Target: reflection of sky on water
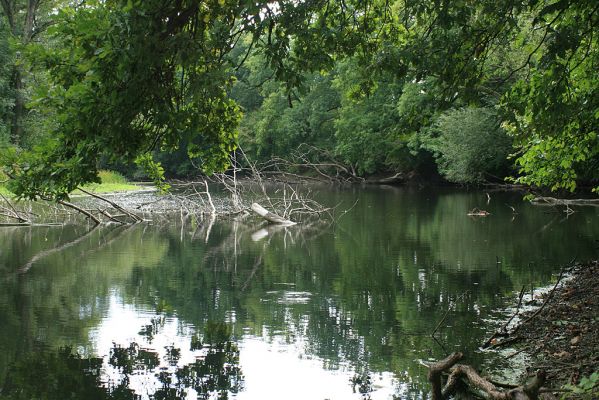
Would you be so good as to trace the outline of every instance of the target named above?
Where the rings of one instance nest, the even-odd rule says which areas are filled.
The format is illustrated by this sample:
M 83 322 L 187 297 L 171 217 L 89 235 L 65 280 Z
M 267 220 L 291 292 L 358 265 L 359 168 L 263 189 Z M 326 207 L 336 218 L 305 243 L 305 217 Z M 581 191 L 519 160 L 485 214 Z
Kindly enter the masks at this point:
M 107 356 L 114 344 L 126 347 L 133 342 L 139 344 L 141 348 L 158 353 L 161 362 L 160 367 L 168 367 L 168 363 L 165 359 L 167 355 L 167 348 L 171 346 L 181 349 L 181 357 L 176 365 L 180 367 L 194 362 L 196 357 L 202 357 L 202 350 L 190 351 L 190 345 L 191 337 L 194 332 L 193 327 L 182 323 L 176 318 L 166 318 L 158 333 L 154 335 L 150 343 L 146 337 L 139 334 L 142 327 L 152 323 L 152 319 L 157 317 L 154 312 L 138 310 L 133 306 L 126 304 L 114 293 L 110 295 L 110 304 L 107 314 L 97 328 L 90 333 L 91 339 L 98 355 L 104 356 L 104 363 L 107 380 L 118 381 L 121 375 L 118 371 L 108 365 Z M 131 376 L 129 387 L 134 390 L 145 399 L 159 388 L 160 384 L 154 376 L 156 370 L 143 374 L 139 373 Z M 196 398 L 194 391 L 189 389 L 189 400 Z
M 247 337 L 240 344 L 241 351 L 240 362 L 246 380 L 245 389 L 235 397 L 240 400 L 271 399 L 301 400 L 306 399 L 359 399 L 363 398 L 361 394 L 353 392 L 350 380 L 356 373 L 346 366 L 336 370 L 323 370 L 323 360 L 311 357 L 302 351 L 303 344 L 300 338 L 294 344 L 275 343 L 268 343 L 258 337 Z M 393 377 L 391 373 L 384 373 L 373 376 L 373 390 L 370 394 L 370 399 L 393 399 Z
M 357 372 L 342 362 L 335 370 L 326 370 L 324 360 L 306 353 L 306 344 L 301 336 L 297 335 L 292 343 L 288 343 L 288 338 L 276 336 L 268 339 L 251 335 L 246 335 L 237 343 L 240 350 L 240 365 L 244 378 L 243 390 L 236 394 L 231 394 L 230 398 L 243 400 L 294 399 L 361 399 L 366 398 L 352 387 L 351 379 Z M 168 367 L 167 356 L 167 348 L 172 346 L 181 349 L 181 355 L 176 366 L 180 367 L 192 363 L 205 354 L 204 350 L 190 350 L 190 343 L 195 330 L 193 326 L 183 323 L 176 317 L 168 317 L 150 342 L 146 336 L 140 335 L 141 328 L 151 323 L 156 316 L 155 312 L 139 310 L 134 306 L 124 303 L 118 295 L 112 292 L 107 314 L 97 328 L 90 332 L 90 336 L 97 354 L 103 355 L 106 378 L 116 384 L 121 378 L 120 373 L 108 364 L 108 355 L 115 344 L 125 347 L 134 342 L 144 349 L 156 352 L 159 356 L 161 365 L 152 371 L 142 372 L 138 371 L 130 377 L 129 387 L 145 400 L 161 386 L 155 376 L 159 369 Z M 371 400 L 393 399 L 397 382 L 390 372 L 372 374 L 372 390 L 369 394 Z M 188 389 L 186 398 L 191 400 L 198 398 L 193 389 Z

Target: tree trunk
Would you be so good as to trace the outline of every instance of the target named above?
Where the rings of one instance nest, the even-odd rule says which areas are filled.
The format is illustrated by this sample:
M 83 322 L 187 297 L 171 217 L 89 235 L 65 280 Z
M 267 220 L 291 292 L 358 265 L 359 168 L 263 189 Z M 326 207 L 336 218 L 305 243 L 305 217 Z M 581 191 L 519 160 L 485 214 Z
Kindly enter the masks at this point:
M 27 0 L 26 5 L 24 21 L 20 24 L 17 20 L 20 8 L 17 0 L 0 0 L 0 5 L 7 19 L 12 34 L 14 38 L 19 38 L 21 43 L 25 45 L 30 43 L 34 34 L 35 17 L 42 0 Z M 12 89 L 14 93 L 14 102 L 11 125 L 11 142 L 16 145 L 21 144 L 23 136 L 23 121 L 25 114 L 25 106 L 23 72 L 22 68 L 19 62 L 20 53 L 17 53 L 12 78 Z
M 23 83 L 21 69 L 20 65 L 15 65 L 14 68 L 12 84 L 12 88 L 14 92 L 14 103 L 12 116 L 11 133 L 11 142 L 16 145 L 20 145 L 23 134 L 22 122 L 24 114 L 24 101 L 22 92 L 23 88 Z
M 255 213 L 259 215 L 266 220 L 272 223 L 282 225 L 295 225 L 296 223 L 292 221 L 286 219 L 267 210 L 257 203 L 252 203 L 251 208 Z

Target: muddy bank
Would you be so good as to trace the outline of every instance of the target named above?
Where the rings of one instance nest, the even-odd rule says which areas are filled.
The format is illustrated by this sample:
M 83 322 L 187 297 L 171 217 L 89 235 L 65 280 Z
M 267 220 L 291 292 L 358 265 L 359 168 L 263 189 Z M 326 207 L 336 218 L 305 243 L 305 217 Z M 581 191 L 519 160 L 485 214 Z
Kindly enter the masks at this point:
M 599 261 L 577 265 L 573 269 L 573 278 L 567 281 L 562 287 L 558 287 L 546 305 L 536 317 L 523 325 L 520 331 L 522 338 L 521 346 L 528 346 L 527 352 L 532 356 L 531 370 L 544 369 L 547 373 L 548 382 L 552 382 L 553 387 L 565 384 L 578 384 L 581 378 L 590 375 L 594 372 L 599 370 Z M 595 393 L 599 398 L 599 388 L 595 386 Z
M 568 277 L 553 289 L 545 291 L 534 298 L 535 307 L 525 312 L 521 312 L 519 318 L 520 322 L 515 330 L 513 327 L 491 339 L 489 343 L 491 348 L 510 348 L 503 354 L 509 359 L 521 354 L 527 355 L 526 374 L 530 376 L 540 369 L 547 372 L 546 388 L 560 388 L 567 384 L 576 385 L 584 378 L 599 370 L 599 261 L 574 265 L 568 273 Z M 595 386 L 591 394 L 587 394 L 585 398 L 599 399 L 599 386 Z M 559 398 L 566 393 L 556 392 L 552 394 L 545 394 L 543 398 Z

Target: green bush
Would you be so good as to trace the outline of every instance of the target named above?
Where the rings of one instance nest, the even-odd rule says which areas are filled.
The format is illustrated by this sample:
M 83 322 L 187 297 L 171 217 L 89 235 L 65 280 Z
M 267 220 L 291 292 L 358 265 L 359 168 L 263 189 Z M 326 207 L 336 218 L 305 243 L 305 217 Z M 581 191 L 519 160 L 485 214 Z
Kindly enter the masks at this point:
M 450 110 L 442 114 L 435 123 L 429 137 L 425 140 L 424 146 L 434 154 L 439 171 L 448 181 L 459 183 L 480 183 L 491 177 L 503 177 L 508 173 L 509 163 L 507 159 L 511 149 L 511 139 L 501 127 L 499 119 L 493 109 L 487 108 L 465 108 Z
M 570 385 L 572 384 L 565 385 L 565 390 L 566 388 L 572 392 L 562 396 L 562 400 L 572 399 L 574 398 L 587 400 L 596 399 L 599 392 L 599 370 L 587 377 L 583 377 L 577 385 Z
M 126 178 L 121 174 L 118 172 L 106 170 L 100 170 L 98 174 L 100 178 L 102 184 L 124 184 L 128 183 Z

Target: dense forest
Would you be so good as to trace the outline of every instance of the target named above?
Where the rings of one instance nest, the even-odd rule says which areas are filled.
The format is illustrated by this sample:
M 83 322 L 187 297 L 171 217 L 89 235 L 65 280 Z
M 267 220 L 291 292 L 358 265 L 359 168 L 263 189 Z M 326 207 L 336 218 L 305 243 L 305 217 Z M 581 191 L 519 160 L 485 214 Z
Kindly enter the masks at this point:
M 598 184 L 599 141 L 596 134 L 599 123 L 599 4 L 594 0 L 455 0 L 315 0 L 311 1 L 183 0 L 2 0 L 0 11 L 0 125 L 1 160 L 10 190 L 22 197 L 61 199 L 81 184 L 97 181 L 99 168 L 119 169 L 134 177 L 185 177 L 227 169 L 235 150 L 241 148 L 250 159 L 259 162 L 288 157 L 307 148 L 317 148 L 361 176 L 386 176 L 401 172 L 429 180 L 439 177 L 455 183 L 514 182 L 565 191 Z

